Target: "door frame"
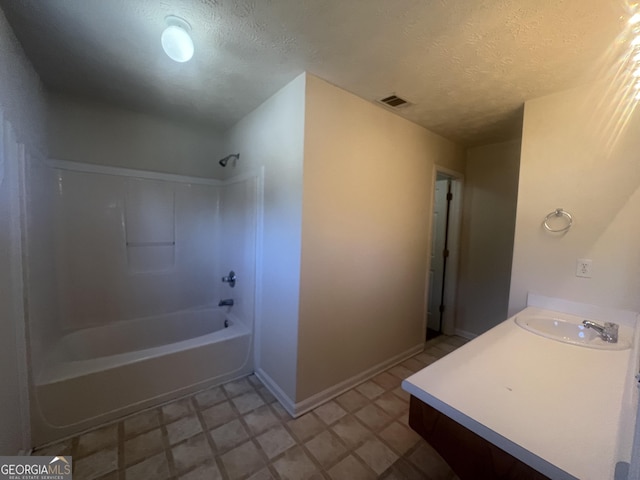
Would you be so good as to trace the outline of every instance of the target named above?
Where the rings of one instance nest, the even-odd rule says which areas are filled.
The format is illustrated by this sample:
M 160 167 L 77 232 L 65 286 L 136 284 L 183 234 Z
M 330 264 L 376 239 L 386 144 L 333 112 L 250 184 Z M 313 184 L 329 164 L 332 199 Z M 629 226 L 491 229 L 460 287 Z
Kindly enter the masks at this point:
M 451 178 L 451 191 L 453 198 L 450 205 L 449 216 L 448 245 L 449 255 L 447 259 L 447 266 L 444 286 L 445 292 L 445 303 L 446 307 L 443 315 L 442 328 L 442 333 L 449 335 L 455 334 L 456 302 L 460 249 L 460 236 L 462 217 L 464 182 L 464 174 L 439 165 L 434 165 L 432 171 L 431 188 L 432 186 L 431 205 L 429 212 L 429 232 L 427 246 L 427 264 L 425 279 L 424 332 L 426 337 L 428 308 L 430 291 L 429 274 L 431 266 L 431 247 L 433 240 L 433 210 L 435 206 L 435 187 L 438 174 L 443 174 Z

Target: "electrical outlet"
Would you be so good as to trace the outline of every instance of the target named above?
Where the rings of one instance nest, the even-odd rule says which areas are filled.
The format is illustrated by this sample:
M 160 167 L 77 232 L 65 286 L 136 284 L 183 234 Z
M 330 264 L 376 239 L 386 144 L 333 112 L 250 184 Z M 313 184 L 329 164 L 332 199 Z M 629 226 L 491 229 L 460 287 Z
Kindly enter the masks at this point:
M 592 259 L 578 259 L 576 267 L 576 276 L 581 277 L 588 278 L 592 278 Z

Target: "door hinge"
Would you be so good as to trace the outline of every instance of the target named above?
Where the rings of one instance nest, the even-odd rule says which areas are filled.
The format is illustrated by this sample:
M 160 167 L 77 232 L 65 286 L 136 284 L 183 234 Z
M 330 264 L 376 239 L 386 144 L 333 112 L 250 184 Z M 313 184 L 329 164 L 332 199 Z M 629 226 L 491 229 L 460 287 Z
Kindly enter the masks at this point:
M 453 198 L 453 194 L 450 192 L 448 192 L 446 197 L 447 201 L 451 201 Z
M 444 313 L 445 309 L 445 305 L 440 305 L 439 308 L 439 313 Z
M 443 252 L 443 258 L 448 258 L 449 254 L 449 250 L 448 249 L 444 249 Z

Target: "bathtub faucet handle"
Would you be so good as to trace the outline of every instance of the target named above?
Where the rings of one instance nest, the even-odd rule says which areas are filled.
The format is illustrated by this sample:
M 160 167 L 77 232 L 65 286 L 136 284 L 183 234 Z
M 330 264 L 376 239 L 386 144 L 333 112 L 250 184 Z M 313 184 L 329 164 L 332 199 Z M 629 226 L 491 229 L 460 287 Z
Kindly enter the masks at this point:
M 237 278 L 235 273 L 232 269 L 227 276 L 223 276 L 222 278 L 222 282 L 227 283 L 229 283 L 229 286 L 233 288 L 235 285 Z

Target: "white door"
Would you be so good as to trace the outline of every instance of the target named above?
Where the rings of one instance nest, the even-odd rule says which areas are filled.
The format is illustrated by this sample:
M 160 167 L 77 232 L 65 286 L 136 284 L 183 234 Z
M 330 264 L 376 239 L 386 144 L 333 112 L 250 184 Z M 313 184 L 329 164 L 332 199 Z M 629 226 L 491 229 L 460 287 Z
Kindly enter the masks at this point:
M 435 183 L 435 191 L 432 230 L 431 261 L 429 275 L 429 295 L 427 319 L 427 328 L 438 331 L 440 327 L 440 313 L 439 309 L 441 302 L 443 286 L 444 260 L 443 253 L 445 246 L 448 184 L 451 180 L 439 176 Z

